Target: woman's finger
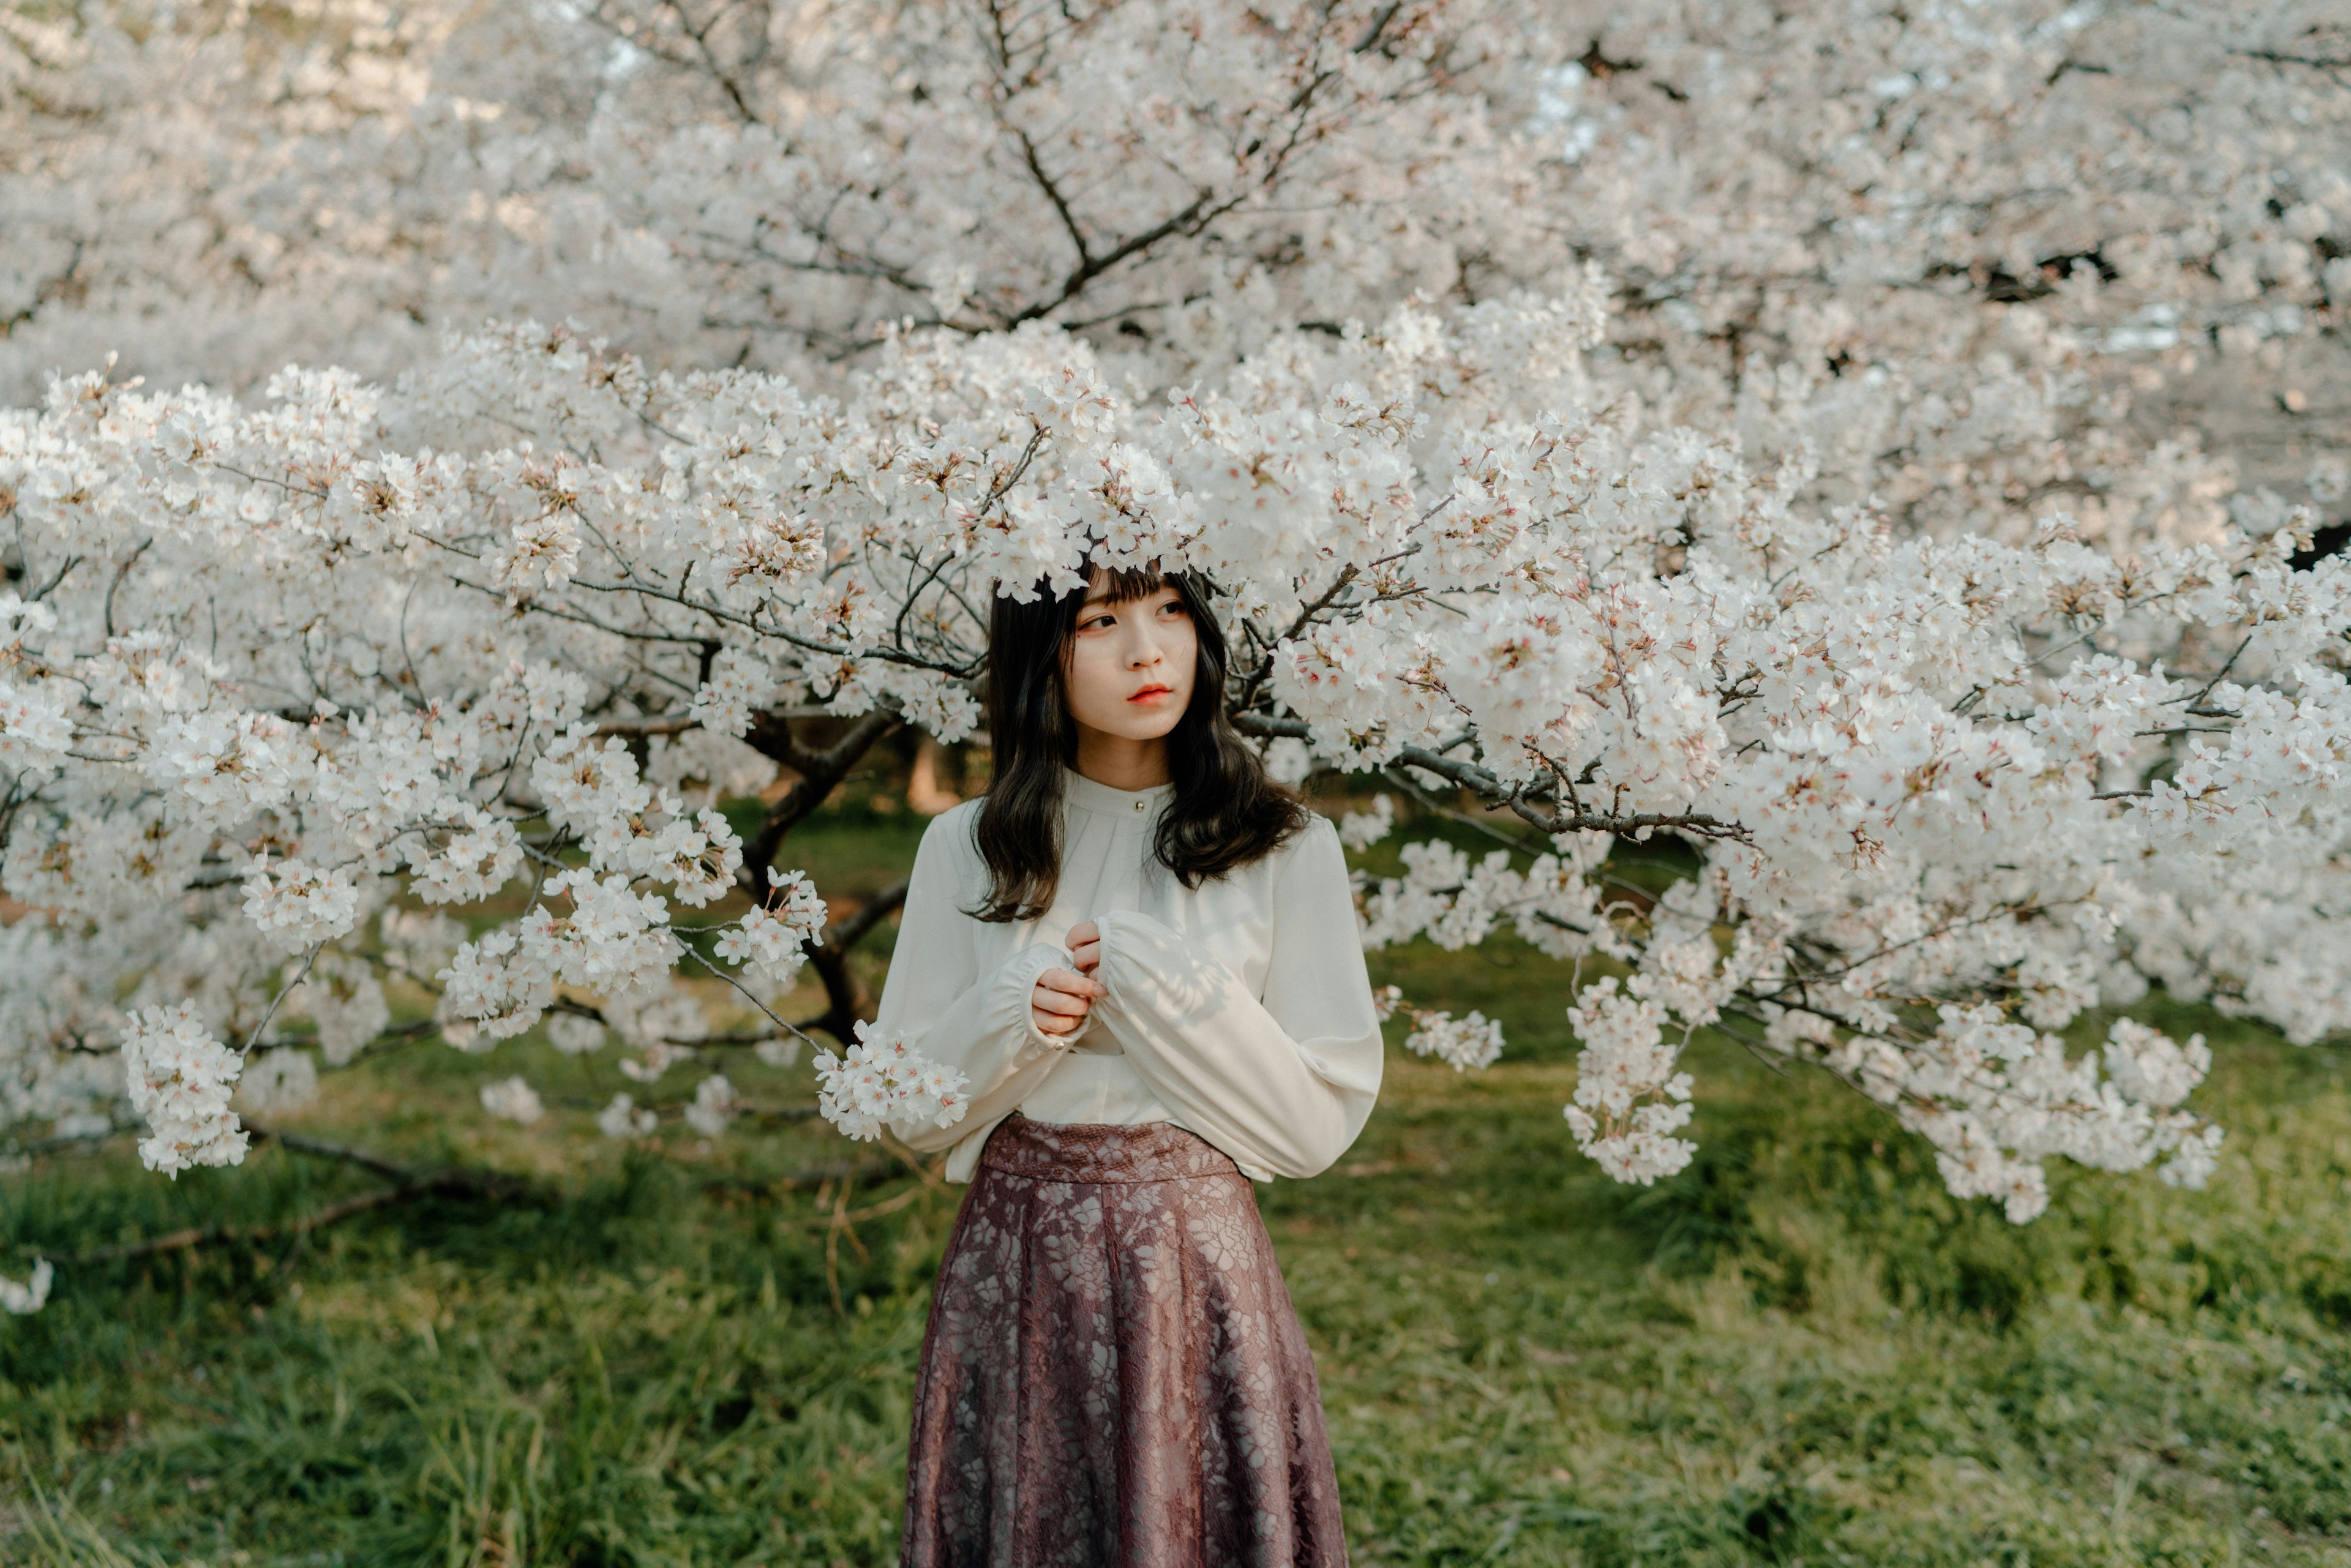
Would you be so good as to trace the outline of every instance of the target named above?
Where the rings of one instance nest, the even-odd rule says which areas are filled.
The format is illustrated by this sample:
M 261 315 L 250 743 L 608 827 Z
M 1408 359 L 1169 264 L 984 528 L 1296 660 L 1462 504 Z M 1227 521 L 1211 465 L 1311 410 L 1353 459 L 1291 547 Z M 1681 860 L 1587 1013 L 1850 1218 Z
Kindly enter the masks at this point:
M 1070 1018 L 1082 1017 L 1090 1007 L 1090 999 L 1044 988 L 1040 986 L 1032 995 L 1032 1010 Z
M 1068 970 L 1056 968 L 1045 971 L 1040 977 L 1039 984 L 1059 991 L 1090 998 L 1104 994 L 1106 988 L 1097 980 Z

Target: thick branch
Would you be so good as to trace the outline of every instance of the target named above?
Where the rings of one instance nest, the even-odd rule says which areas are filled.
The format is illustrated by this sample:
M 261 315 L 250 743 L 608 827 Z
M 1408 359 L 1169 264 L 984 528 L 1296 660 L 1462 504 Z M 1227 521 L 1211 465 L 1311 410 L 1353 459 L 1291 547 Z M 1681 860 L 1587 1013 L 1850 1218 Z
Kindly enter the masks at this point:
M 825 940 L 810 953 L 810 962 L 824 986 L 828 1003 L 827 1011 L 803 1027 L 823 1029 L 845 1044 L 853 1041 L 855 1024 L 870 1016 L 872 999 L 867 988 L 850 966 L 849 957 L 855 946 L 903 904 L 910 884 L 902 879 L 862 904 L 847 920 L 827 929 Z
M 1697 812 L 1667 813 L 1595 810 L 1579 802 L 1571 802 L 1568 810 L 1547 809 L 1542 802 L 1503 784 L 1496 776 L 1480 767 L 1421 747 L 1407 746 L 1399 749 L 1395 762 L 1437 776 L 1473 791 L 1490 805 L 1505 807 L 1547 834 L 1587 831 L 1627 835 L 1659 830 L 1689 833 L 1697 837 L 1745 839 L 1748 831 L 1740 824 Z M 1267 737 L 1311 738 L 1310 727 L 1302 721 L 1242 712 L 1233 718 L 1238 728 Z
M 894 730 L 902 721 L 895 714 L 877 712 L 860 718 L 833 747 L 816 752 L 804 747 L 785 716 L 771 712 L 756 715 L 745 738 L 754 748 L 800 774 L 792 786 L 769 810 L 746 852 L 744 873 L 752 897 L 764 906 L 773 893 L 773 860 L 788 832 L 812 813 L 874 745 Z
M 866 901 L 845 921 L 833 929 L 827 945 L 845 952 L 854 947 L 878 925 L 903 905 L 910 886 L 908 880 L 901 879 Z

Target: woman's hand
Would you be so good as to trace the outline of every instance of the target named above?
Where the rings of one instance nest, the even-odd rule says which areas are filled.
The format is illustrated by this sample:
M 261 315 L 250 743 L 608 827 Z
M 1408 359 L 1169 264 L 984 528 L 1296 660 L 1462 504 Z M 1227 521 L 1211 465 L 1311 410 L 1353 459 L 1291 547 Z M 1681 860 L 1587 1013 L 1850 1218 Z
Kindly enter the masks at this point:
M 1092 977 L 1101 963 L 1101 937 L 1098 925 L 1090 920 L 1072 926 L 1067 935 L 1066 943 L 1071 953 L 1075 968 L 1082 975 Z
M 1031 1019 L 1037 1030 L 1049 1036 L 1067 1036 L 1083 1024 L 1094 998 L 1106 993 L 1106 988 L 1088 976 L 1058 967 L 1042 972 L 1031 992 Z

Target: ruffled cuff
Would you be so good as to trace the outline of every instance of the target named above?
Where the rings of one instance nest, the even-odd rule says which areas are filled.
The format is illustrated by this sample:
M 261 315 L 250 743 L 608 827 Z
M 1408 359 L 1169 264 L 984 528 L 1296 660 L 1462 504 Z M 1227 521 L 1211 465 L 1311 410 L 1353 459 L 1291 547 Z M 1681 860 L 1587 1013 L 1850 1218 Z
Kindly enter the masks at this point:
M 1075 969 L 1071 952 L 1057 945 L 1040 942 L 1008 958 L 999 971 L 1000 997 L 1010 1008 L 1020 1041 L 1013 1061 L 1016 1069 L 1033 1061 L 1049 1051 L 1063 1050 L 1081 1037 L 1092 1021 L 1091 1011 L 1077 1030 L 1061 1036 L 1049 1035 L 1037 1027 L 1030 1005 L 1031 993 L 1043 972 L 1055 967 Z

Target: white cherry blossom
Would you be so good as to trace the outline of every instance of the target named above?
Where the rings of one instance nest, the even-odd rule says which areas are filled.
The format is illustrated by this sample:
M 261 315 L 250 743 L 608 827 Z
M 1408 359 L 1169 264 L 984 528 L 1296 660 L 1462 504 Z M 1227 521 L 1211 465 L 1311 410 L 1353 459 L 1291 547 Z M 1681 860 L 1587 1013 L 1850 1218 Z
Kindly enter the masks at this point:
M 650 1109 L 637 1107 L 632 1096 L 624 1092 L 616 1093 L 596 1118 L 598 1127 L 608 1138 L 622 1139 L 648 1135 L 657 1128 L 659 1122 L 658 1114 Z
M 46 1259 L 37 1259 L 27 1278 L 21 1282 L 0 1275 L 0 1309 L 16 1315 L 28 1315 L 41 1310 L 47 1301 L 55 1276 L 55 1267 Z
M 526 1080 L 518 1075 L 484 1084 L 478 1094 L 484 1109 L 494 1117 L 525 1125 L 538 1122 L 544 1115 L 544 1106 L 538 1095 Z

